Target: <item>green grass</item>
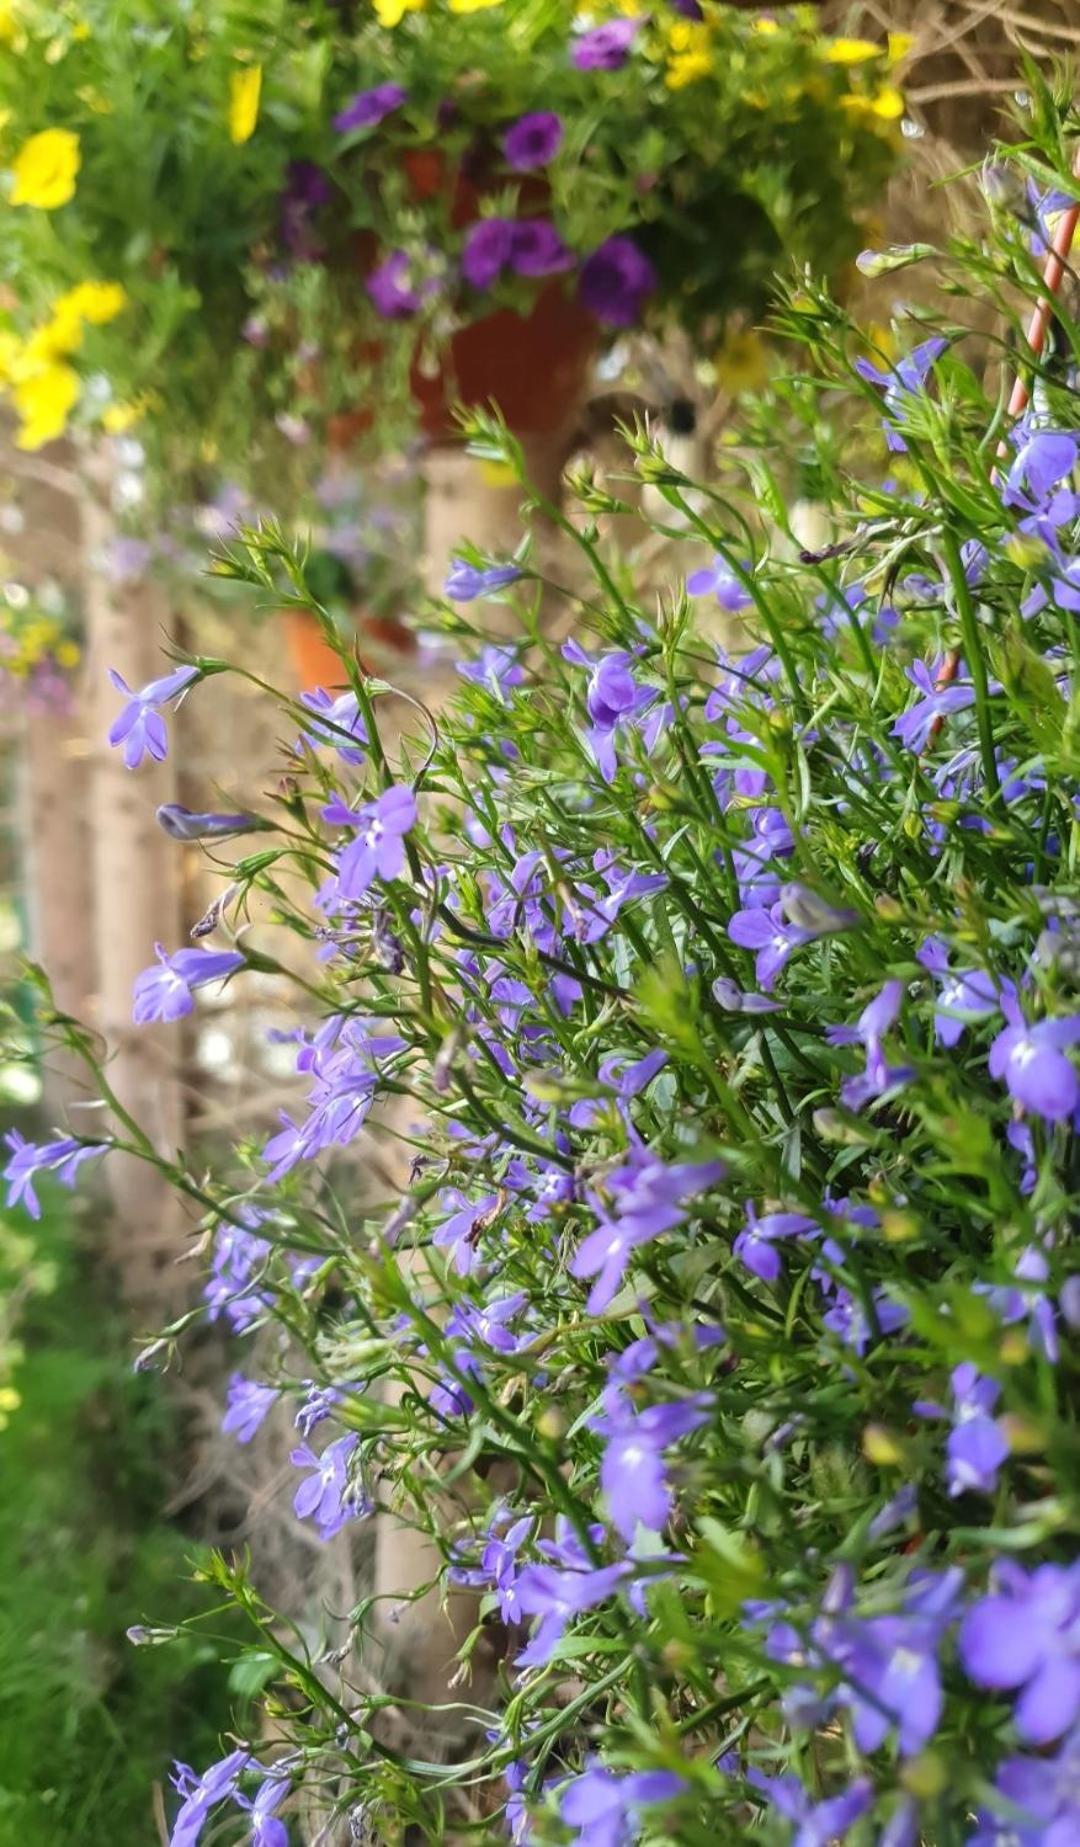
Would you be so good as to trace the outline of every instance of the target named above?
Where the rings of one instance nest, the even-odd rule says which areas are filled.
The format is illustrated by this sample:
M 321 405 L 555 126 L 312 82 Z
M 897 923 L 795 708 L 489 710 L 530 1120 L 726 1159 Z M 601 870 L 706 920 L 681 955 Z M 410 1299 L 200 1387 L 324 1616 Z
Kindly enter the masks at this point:
M 18 1331 L 27 1352 L 14 1378 L 23 1402 L 0 1433 L 0 1847 L 54 1847 L 62 1841 L 85 1847 L 147 1847 L 157 1839 L 152 1786 L 166 1778 L 173 1755 L 198 1763 L 214 1757 L 229 1717 L 217 1644 L 186 1634 L 165 1647 L 131 1647 L 124 1629 L 140 1620 L 174 1622 L 209 1606 L 210 1592 L 190 1582 L 195 1547 L 161 1517 L 175 1433 L 161 1382 L 132 1375 L 130 1334 L 86 1255 L 73 1242 L 69 1219 L 47 1212 L 34 1240 L 59 1269 L 56 1292 L 31 1299 Z

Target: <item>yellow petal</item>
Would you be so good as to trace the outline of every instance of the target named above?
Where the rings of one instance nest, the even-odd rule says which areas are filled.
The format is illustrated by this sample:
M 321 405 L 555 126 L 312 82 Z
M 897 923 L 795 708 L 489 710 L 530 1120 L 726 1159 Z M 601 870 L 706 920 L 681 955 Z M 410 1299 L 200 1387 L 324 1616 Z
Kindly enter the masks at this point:
M 913 49 L 915 42 L 914 35 L 907 33 L 889 33 L 887 44 L 887 57 L 890 64 L 900 63 Z
M 391 29 L 400 24 L 406 12 L 423 10 L 427 0 L 373 0 L 375 14 L 380 24 Z
M 16 384 L 11 397 L 22 424 L 16 436 L 17 447 L 25 450 L 38 448 L 62 435 L 70 412 L 80 396 L 80 380 L 73 368 L 63 364 L 55 364 Z
M 838 38 L 828 41 L 824 55 L 829 62 L 845 65 L 858 64 L 879 56 L 884 48 L 876 43 L 865 39 Z
M 247 142 L 254 132 L 258 120 L 262 83 L 262 68 L 256 64 L 232 72 L 230 76 L 229 93 L 229 114 L 228 118 L 230 139 L 237 146 Z
M 450 11 L 459 14 L 469 14 L 483 10 L 502 4 L 502 0 L 449 0 Z
M 115 318 L 127 304 L 127 296 L 123 286 L 115 282 L 87 281 L 79 284 L 58 299 L 54 305 L 54 315 L 69 313 L 95 325 L 105 324 Z
M 899 90 L 890 86 L 884 86 L 871 100 L 871 111 L 880 118 L 886 120 L 897 120 L 903 116 L 905 108 L 904 98 Z
M 19 150 L 12 165 L 13 184 L 9 199 L 13 205 L 24 205 L 52 211 L 67 203 L 74 195 L 76 178 L 80 164 L 79 138 L 75 133 L 62 129 L 47 129 L 33 136 Z

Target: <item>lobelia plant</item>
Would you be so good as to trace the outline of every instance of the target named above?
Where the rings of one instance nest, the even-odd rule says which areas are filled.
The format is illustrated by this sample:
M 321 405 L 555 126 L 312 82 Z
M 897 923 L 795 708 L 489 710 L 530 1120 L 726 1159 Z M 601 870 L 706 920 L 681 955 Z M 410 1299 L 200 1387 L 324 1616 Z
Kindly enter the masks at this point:
M 1011 420 L 983 389 L 990 346 L 951 323 L 901 324 L 902 358 L 869 371 L 857 329 L 826 296 L 802 285 L 783 312 L 816 359 L 773 412 L 803 421 L 839 535 L 825 553 L 791 557 L 781 488 L 760 450 L 732 447 L 720 485 L 695 488 L 637 431 L 636 467 L 703 547 L 691 584 L 646 602 L 597 529 L 619 501 L 578 477 L 579 519 L 548 509 L 593 568 L 571 642 L 548 639 L 532 560 L 462 560 L 451 575 L 461 694 L 391 747 L 384 685 L 343 658 L 341 685 L 281 706 L 300 733 L 258 852 L 231 865 L 221 903 L 196 928 L 225 947 L 174 954 L 139 985 L 142 1016 L 173 1018 L 228 967 L 295 971 L 301 1101 L 266 1144 L 186 1167 L 170 1163 L 110 1097 L 111 1132 L 14 1149 L 9 1178 L 31 1203 L 34 1174 L 120 1147 L 160 1164 L 199 1213 L 211 1264 L 200 1307 L 245 1339 L 278 1326 L 262 1375 L 233 1378 L 225 1420 L 243 1441 L 264 1417 L 295 1419 L 295 1511 L 325 1538 L 388 1510 L 431 1536 L 442 1594 L 469 1587 L 482 1598 L 454 1690 L 439 1713 L 415 1713 L 377 1688 L 385 1614 L 366 1593 L 350 1614 L 350 1649 L 326 1654 L 264 1606 L 241 1561 L 220 1558 L 214 1574 L 279 1670 L 269 1695 L 275 1743 L 230 1738 L 210 1769 L 178 1768 L 173 1843 L 231 1837 L 284 1847 L 303 1792 L 341 1838 L 570 1844 L 793 1842 L 1067 1847 L 1080 1830 L 1080 1510 L 1075 1497 L 1080 924 L 1075 589 L 1080 329 L 1062 304 L 1054 353 L 1024 361 L 1032 404 Z M 986 242 L 953 244 L 941 264 L 945 286 L 993 292 L 1011 329 L 1070 194 L 1059 110 L 1037 85 L 1026 140 L 1011 158 L 1034 185 L 1036 230 L 995 210 Z M 269 527 L 248 533 L 219 560 L 240 582 L 303 585 L 303 560 Z M 135 698 L 128 740 L 224 664 L 195 660 Z M 349 1152 L 376 1130 L 409 1158 L 399 1187 L 373 1187 Z M 695 619 L 715 599 L 745 623 L 744 646 L 717 659 Z M 244 916 L 255 892 L 270 896 L 286 948 L 252 947 Z M 849 479 L 830 431 L 841 424 L 879 454 L 869 480 Z M 496 421 L 472 419 L 473 448 L 520 469 L 520 449 Z M 482 609 L 495 596 L 517 611 L 517 636 L 491 636 Z M 431 1745 L 454 1726 L 455 1762 Z
M 832 271 L 852 258 L 860 242 L 857 221 L 896 163 L 902 102 L 891 72 L 909 44 L 824 37 L 812 7 L 755 19 L 710 0 L 666 0 L 654 10 L 581 14 L 571 0 L 433 0 L 432 5 L 276 0 L 257 10 L 218 0 L 193 8 L 145 0 L 85 0 L 77 7 L 18 0 L 0 13 L 0 99 L 9 201 L 0 238 L 0 276 L 10 292 L 0 324 L 0 378 L 19 416 L 21 445 L 35 448 L 74 426 L 120 431 L 138 425 L 174 471 L 215 462 L 277 487 L 279 503 L 305 472 L 307 442 L 345 412 L 348 441 L 373 428 L 385 439 L 408 402 L 409 373 L 422 392 L 454 332 L 505 306 L 527 315 L 542 295 L 559 309 L 562 333 L 585 354 L 625 327 L 674 320 L 715 343 L 731 310 L 758 311 L 783 253 Z

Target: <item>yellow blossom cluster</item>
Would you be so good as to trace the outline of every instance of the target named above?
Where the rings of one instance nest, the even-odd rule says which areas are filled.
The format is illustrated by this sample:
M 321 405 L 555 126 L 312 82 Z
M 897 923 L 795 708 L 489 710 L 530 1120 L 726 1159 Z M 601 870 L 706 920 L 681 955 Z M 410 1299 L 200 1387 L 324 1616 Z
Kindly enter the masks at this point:
M 12 610 L 9 605 L 0 601 L 0 666 L 5 674 L 18 679 L 28 678 L 36 668 L 49 661 L 66 670 L 74 669 L 80 661 L 80 648 L 65 632 L 62 622 L 56 617 L 37 611 L 28 616 Z
M 372 0 L 374 12 L 380 24 L 389 29 L 397 27 L 408 13 L 426 10 L 427 0 Z M 462 15 L 484 10 L 502 4 L 502 0 L 448 0 L 449 11 Z
M 27 450 L 34 450 L 62 435 L 82 390 L 81 379 L 68 358 L 82 346 L 86 325 L 102 325 L 114 319 L 127 304 L 125 290 L 116 282 L 84 281 L 65 293 L 54 302 L 49 318 L 23 341 L 10 331 L 0 331 L 0 387 L 8 392 L 19 419 L 16 445 Z
M 55 211 L 73 198 L 81 159 L 79 137 L 68 129 L 50 128 L 31 136 L 18 151 L 11 166 L 12 182 L 9 198 L 12 205 Z

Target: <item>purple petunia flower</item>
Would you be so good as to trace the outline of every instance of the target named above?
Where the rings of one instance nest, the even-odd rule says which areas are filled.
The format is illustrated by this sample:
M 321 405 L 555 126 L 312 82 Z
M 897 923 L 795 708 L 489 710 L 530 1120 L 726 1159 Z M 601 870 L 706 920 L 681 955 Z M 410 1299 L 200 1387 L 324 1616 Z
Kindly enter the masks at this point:
M 193 1012 L 195 990 L 212 982 L 225 979 L 245 965 L 245 957 L 237 951 L 211 951 L 185 948 L 168 955 L 161 943 L 154 946 L 159 966 L 146 969 L 136 978 L 133 994 L 133 1019 L 136 1025 L 174 1021 Z
M 573 1838 L 577 1847 L 631 1847 L 640 1836 L 638 1812 L 641 1807 L 674 1799 L 687 1787 L 686 1781 L 676 1773 L 668 1771 L 616 1773 L 594 1758 L 590 1760 L 584 1771 L 564 1785 L 559 1796 L 559 1814 L 563 1823 L 576 1831 Z
M 692 596 L 714 595 L 721 608 L 730 613 L 737 613 L 751 604 L 753 599 L 722 556 L 717 553 L 711 565 L 690 574 L 686 581 L 687 593 Z
M 1013 1718 L 1020 1736 L 1030 1744 L 1047 1745 L 1069 1731 L 1080 1712 L 1080 1563 L 1064 1566 L 1044 1563 L 1029 1572 L 1012 1560 L 1000 1560 L 994 1570 L 999 1589 L 974 1604 L 964 1617 L 957 1640 L 963 1669 L 976 1686 L 993 1691 L 1020 1691 Z
M 526 218 L 514 223 L 509 264 L 514 273 L 522 277 L 538 279 L 565 272 L 574 266 L 575 258 L 550 220 L 539 218 Z
M 352 899 L 360 897 L 376 879 L 386 881 L 400 878 L 407 861 L 405 838 L 416 823 L 418 816 L 416 799 L 412 788 L 404 785 L 392 785 L 373 802 L 354 812 L 337 797 L 322 810 L 322 818 L 332 824 L 353 829 L 356 837 L 341 852 L 338 865 L 338 890 L 341 898 Z
M 294 1511 L 299 1519 L 313 1519 L 321 1539 L 328 1540 L 336 1535 L 348 1521 L 371 1511 L 367 1502 L 355 1494 L 349 1479 L 348 1463 L 358 1444 L 357 1434 L 350 1432 L 330 1443 L 318 1456 L 304 1443 L 290 1452 L 290 1461 L 296 1466 L 309 1469 L 311 1473 L 295 1492 L 293 1503 Z
M 515 171 L 530 171 L 551 161 L 558 152 L 564 137 L 564 126 L 558 114 L 550 111 L 538 111 L 525 114 L 512 124 L 503 137 L 503 151 L 508 166 Z
M 333 117 L 332 126 L 339 134 L 347 134 L 357 130 L 376 126 L 407 101 L 407 92 L 401 84 L 386 82 L 356 94 L 340 113 Z
M 858 1779 L 841 1795 L 815 1802 L 798 1778 L 792 1775 L 770 1778 L 753 1767 L 747 1774 L 747 1781 L 764 1795 L 772 1809 L 796 1825 L 791 1847 L 831 1847 L 872 1804 L 874 1792 L 870 1779 Z
M 234 1435 L 239 1443 L 246 1444 L 252 1440 L 279 1396 L 279 1389 L 248 1380 L 238 1372 L 234 1372 L 228 1381 L 226 1411 L 221 1423 L 223 1433 Z
M 634 40 L 644 21 L 639 17 L 628 17 L 608 22 L 583 32 L 577 39 L 571 50 L 571 61 L 578 69 L 612 71 L 620 68 L 626 61 Z
M 492 216 L 478 220 L 466 231 L 460 263 L 462 277 L 471 287 L 482 292 L 490 290 L 510 263 L 513 247 L 515 223 L 512 219 Z
M 85 1161 L 105 1152 L 109 1144 L 82 1143 L 68 1136 L 42 1145 L 30 1143 L 14 1128 L 3 1137 L 10 1152 L 3 1176 L 7 1184 L 6 1206 L 10 1209 L 21 1203 L 31 1218 L 40 1219 L 41 1207 L 35 1191 L 35 1182 L 42 1173 L 51 1172 L 64 1186 L 73 1187 L 80 1167 Z
M 109 668 L 109 678 L 114 687 L 127 697 L 128 702 L 108 730 L 108 742 L 113 748 L 123 743 L 125 766 L 130 769 L 138 768 L 146 755 L 156 761 L 163 761 L 167 757 L 168 742 L 162 709 L 178 699 L 199 676 L 199 669 L 193 665 L 182 665 L 133 693 L 119 673 Z
M 679 1403 L 656 1404 L 635 1415 L 616 1389 L 605 1393 L 605 1415 L 593 1421 L 592 1427 L 606 1437 L 600 1479 L 612 1522 L 627 1544 L 633 1543 L 639 1524 L 651 1532 L 662 1532 L 670 1517 L 673 1497 L 668 1478 L 665 1452 L 675 1441 L 704 1424 L 713 1401 L 710 1394 L 698 1394 Z
M 992 1042 L 989 1053 L 989 1074 L 1005 1083 L 1012 1098 L 1024 1108 L 1052 1123 L 1071 1118 L 1080 1104 L 1080 1078 L 1064 1051 L 1080 1040 L 1080 1014 L 1029 1023 L 1025 1020 L 1015 993 L 1002 993 L 1001 1004 L 1007 1023 Z
M 584 260 L 578 283 L 578 298 L 603 324 L 615 327 L 631 327 L 639 320 L 647 297 L 656 290 L 658 278 L 653 264 L 631 237 L 616 235 L 609 238 Z
M 451 560 L 450 568 L 444 584 L 444 593 L 451 601 L 468 602 L 492 596 L 524 577 L 521 567 L 511 564 L 476 567 L 463 558 L 457 556 Z

